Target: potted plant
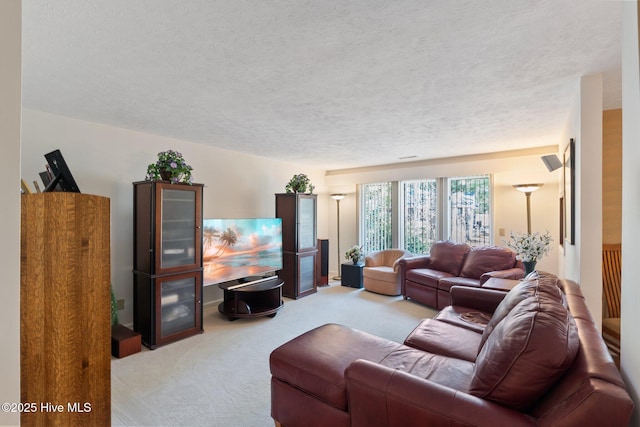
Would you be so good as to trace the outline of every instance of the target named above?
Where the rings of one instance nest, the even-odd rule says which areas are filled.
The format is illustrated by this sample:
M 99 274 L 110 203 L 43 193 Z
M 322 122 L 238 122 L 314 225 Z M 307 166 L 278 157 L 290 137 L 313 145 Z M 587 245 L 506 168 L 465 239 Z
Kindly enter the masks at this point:
M 525 276 L 534 271 L 537 261 L 550 251 L 550 244 L 552 240 L 550 233 L 547 231 L 543 234 L 536 232 L 532 234 L 520 233 L 511 231 L 509 240 L 505 241 L 506 245 L 516 253 L 518 259 L 522 261 L 525 267 Z
M 363 256 L 361 247 L 357 245 L 355 245 L 345 252 L 345 258 L 347 259 L 351 259 L 354 265 L 358 263 L 362 258 Z
M 295 174 L 286 185 L 285 189 L 287 193 L 313 193 L 314 188 L 315 188 L 306 174 Z
M 119 324 L 118 313 L 117 301 L 116 301 L 112 286 L 111 287 L 111 327 L 117 326 Z
M 148 165 L 146 179 L 152 181 L 164 180 L 173 183 L 184 183 L 191 184 L 192 177 L 191 172 L 193 169 L 184 159 L 181 153 L 172 150 L 169 150 L 158 153 L 158 160 L 154 163 Z

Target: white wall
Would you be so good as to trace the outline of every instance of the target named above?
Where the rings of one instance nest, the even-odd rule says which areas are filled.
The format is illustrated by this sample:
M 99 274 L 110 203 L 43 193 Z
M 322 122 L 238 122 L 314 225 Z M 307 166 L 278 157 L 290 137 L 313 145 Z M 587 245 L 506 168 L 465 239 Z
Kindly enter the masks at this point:
M 0 402 L 20 402 L 20 319 L 19 315 L 20 299 L 20 198 L 19 186 L 20 174 L 20 131 L 21 107 L 21 0 L 1 0 L 0 5 L 0 155 L 2 162 L 0 169 L 0 182 L 4 183 L 0 188 L 0 198 L 5 206 L 2 210 L 2 220 L 0 224 L 0 270 L 4 273 L 1 288 L 2 301 L 0 308 L 0 343 L 2 343 L 2 362 L 0 366 Z M 19 414 L 0 411 L 0 425 L 17 425 L 19 421 Z
M 576 243 L 579 253 L 580 274 L 577 281 L 580 285 L 587 305 L 598 327 L 601 328 L 602 310 L 602 129 L 603 105 L 602 75 L 598 74 L 582 77 L 581 83 L 580 135 L 576 142 Z
M 636 327 L 640 322 L 640 311 L 636 308 L 640 298 L 640 287 L 638 281 L 637 263 L 640 258 L 640 185 L 640 106 L 640 82 L 638 32 L 638 17 L 640 13 L 638 2 L 623 2 L 623 12 L 622 81 L 623 87 L 623 135 L 622 178 L 623 182 L 622 209 L 622 282 L 621 333 L 621 371 L 635 403 L 635 411 L 632 425 L 640 426 L 640 335 Z
M 326 178 L 326 184 L 330 193 L 346 193 L 348 197 L 341 202 L 341 259 L 344 263 L 343 252 L 354 244 L 358 243 L 356 190 L 357 184 L 402 180 L 421 179 L 482 174 L 493 174 L 494 191 L 493 198 L 494 244 L 503 246 L 504 237 L 499 235 L 499 230 L 503 228 L 507 237 L 510 230 L 526 232 L 526 199 L 524 194 L 514 189 L 513 184 L 534 183 L 543 183 L 543 187 L 531 195 L 532 231 L 549 231 L 553 237 L 552 251 L 538 263 L 537 269 L 558 275 L 559 229 L 559 205 L 558 186 L 561 170 L 549 172 L 542 161 L 540 156 L 551 153 L 558 154 L 559 137 L 557 141 L 548 141 L 553 145 L 536 149 L 516 151 L 491 155 L 467 156 L 430 161 L 330 172 Z M 335 227 L 336 223 L 335 202 L 333 202 L 333 213 L 329 215 L 331 241 L 335 241 Z M 336 253 L 331 248 L 330 269 L 336 273 L 338 261 Z
M 571 244 L 566 244 L 560 254 L 559 272 L 561 276 L 575 281 L 580 284 L 587 305 L 597 326 L 600 327 L 602 314 L 602 117 L 602 76 L 598 74 L 582 77 L 577 87 L 577 94 L 573 109 L 569 115 L 561 149 L 563 153 L 572 137 L 575 141 L 575 241 Z
M 111 201 L 111 275 L 116 299 L 125 299 L 125 309 L 118 314 L 122 324 L 132 324 L 133 283 L 132 272 L 133 195 L 131 182 L 144 180 L 147 165 L 156 161 L 158 152 L 170 149 L 180 151 L 193 169 L 193 181 L 205 184 L 203 208 L 205 218 L 273 217 L 275 213 L 275 193 L 284 191 L 286 184 L 295 173 L 307 173 L 319 194 L 318 213 L 326 213 L 328 200 L 324 183 L 324 171 L 301 168 L 296 165 L 218 149 L 202 145 L 26 109 L 23 112 L 22 175 L 30 181 L 36 180 L 45 163 L 44 154 L 55 149 L 61 150 L 82 192 L 109 197 Z M 215 286 L 207 286 L 205 290 L 205 304 L 221 298 L 221 291 Z M 318 214 L 318 236 L 326 235 L 327 225 L 326 214 Z

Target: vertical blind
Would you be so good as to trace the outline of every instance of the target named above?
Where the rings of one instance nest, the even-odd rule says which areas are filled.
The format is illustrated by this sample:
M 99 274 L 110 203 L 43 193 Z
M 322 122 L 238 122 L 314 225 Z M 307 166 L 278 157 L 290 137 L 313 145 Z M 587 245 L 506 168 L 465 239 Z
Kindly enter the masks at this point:
M 362 244 L 363 250 L 367 253 L 392 247 L 393 228 L 392 221 L 392 185 L 389 181 L 385 183 L 367 184 L 362 186 L 362 235 L 363 239 Z
M 406 181 L 402 183 L 402 204 L 404 212 L 403 225 L 403 248 L 415 254 L 428 253 L 432 244 L 438 239 L 437 218 L 438 207 L 437 182 L 434 178 L 430 180 L 412 181 Z
M 403 181 L 396 186 L 391 182 L 361 185 L 361 223 L 361 244 L 365 253 L 391 248 L 394 241 L 394 232 L 400 236 L 397 245 L 415 254 L 429 253 L 432 244 L 438 240 L 443 239 L 466 243 L 472 246 L 491 245 L 491 181 L 489 175 Z M 398 219 L 394 219 L 394 203 L 400 205 L 396 207 Z M 398 198 L 395 193 L 400 193 Z
M 490 200 L 490 178 L 486 176 L 479 176 L 452 178 L 449 181 L 450 239 L 459 242 L 464 242 L 472 246 L 488 245 L 491 241 Z

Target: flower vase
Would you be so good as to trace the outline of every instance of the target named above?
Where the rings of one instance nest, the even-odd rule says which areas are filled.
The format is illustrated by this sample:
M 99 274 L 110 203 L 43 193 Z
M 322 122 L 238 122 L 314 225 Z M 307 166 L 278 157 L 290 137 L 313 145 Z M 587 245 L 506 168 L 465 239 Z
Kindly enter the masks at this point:
M 359 260 L 359 259 L 356 258 L 352 258 L 352 261 L 353 265 L 357 265 Z
M 523 261 L 523 264 L 525 268 L 525 277 L 527 276 L 534 271 L 535 271 L 535 269 L 537 261 L 533 260 L 535 261 Z
M 162 180 L 167 181 L 171 181 L 172 173 L 172 172 L 168 170 L 164 170 L 160 172 L 160 177 L 161 175 Z

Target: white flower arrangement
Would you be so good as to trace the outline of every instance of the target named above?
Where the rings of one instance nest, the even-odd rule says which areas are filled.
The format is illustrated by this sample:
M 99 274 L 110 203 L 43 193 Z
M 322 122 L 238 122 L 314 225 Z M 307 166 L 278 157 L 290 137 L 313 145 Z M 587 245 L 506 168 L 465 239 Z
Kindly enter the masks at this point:
M 518 258 L 524 262 L 537 261 L 550 251 L 550 244 L 552 240 L 550 233 L 547 231 L 543 234 L 536 232 L 532 234 L 521 233 L 510 231 L 510 240 L 505 240 L 504 243 L 515 252 Z
M 360 246 L 356 245 L 355 245 L 345 252 L 345 257 L 346 259 L 350 259 L 355 263 L 359 261 L 362 257 L 362 250 Z

